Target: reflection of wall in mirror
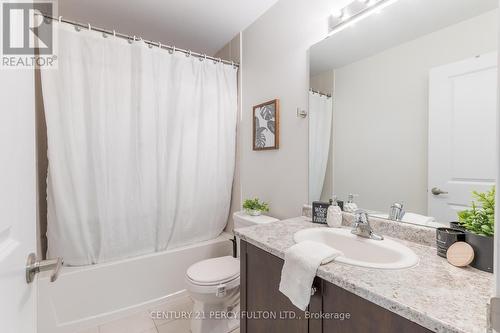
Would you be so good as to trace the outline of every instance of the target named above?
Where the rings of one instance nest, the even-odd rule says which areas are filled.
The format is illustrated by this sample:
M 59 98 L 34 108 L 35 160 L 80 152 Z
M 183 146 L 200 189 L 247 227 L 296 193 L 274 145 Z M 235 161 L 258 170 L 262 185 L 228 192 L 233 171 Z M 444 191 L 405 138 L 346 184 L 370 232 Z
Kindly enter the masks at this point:
M 346 197 L 348 193 L 359 193 L 358 203 L 361 207 L 374 210 L 387 211 L 392 202 L 404 200 L 407 211 L 427 214 L 427 156 L 428 88 L 429 70 L 434 67 L 469 58 L 496 50 L 497 46 L 497 9 L 403 44 L 352 64 L 347 65 L 335 71 L 335 86 L 333 134 L 335 155 L 334 192 L 341 197 Z
M 334 96 L 334 70 L 328 70 L 310 77 L 310 88 L 317 91 Z M 328 159 L 327 167 L 322 191 L 320 200 L 325 202 L 329 200 L 332 196 L 333 192 L 333 136 L 331 136 Z

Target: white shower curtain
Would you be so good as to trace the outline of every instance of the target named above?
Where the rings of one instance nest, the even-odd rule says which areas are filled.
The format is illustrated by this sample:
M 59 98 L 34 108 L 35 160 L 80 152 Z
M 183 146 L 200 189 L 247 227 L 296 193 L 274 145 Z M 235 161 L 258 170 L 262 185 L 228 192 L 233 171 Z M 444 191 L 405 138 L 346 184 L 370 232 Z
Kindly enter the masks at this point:
M 320 200 L 324 184 L 327 166 L 331 138 L 332 122 L 332 98 L 311 92 L 309 94 L 309 202 Z
M 59 41 L 58 70 L 42 70 L 42 86 L 48 134 L 49 171 L 48 176 L 48 257 L 62 256 L 68 265 L 83 265 L 97 263 L 159 251 L 213 238 L 222 233 L 228 217 L 234 168 L 237 107 L 237 70 L 230 66 L 186 56 L 180 53 L 171 54 L 156 47 L 151 48 L 142 42 L 132 42 L 112 37 L 104 38 L 100 33 L 83 30 L 76 33 L 73 26 L 58 24 Z

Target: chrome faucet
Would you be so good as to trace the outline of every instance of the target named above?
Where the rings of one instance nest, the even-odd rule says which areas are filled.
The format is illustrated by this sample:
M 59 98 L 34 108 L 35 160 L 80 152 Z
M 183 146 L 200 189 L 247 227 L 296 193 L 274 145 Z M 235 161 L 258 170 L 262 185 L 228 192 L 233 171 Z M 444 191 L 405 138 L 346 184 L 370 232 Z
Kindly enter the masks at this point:
M 401 202 L 396 202 L 391 206 L 388 219 L 395 221 L 401 221 L 403 218 L 405 214 L 405 212 L 403 209 L 403 203 Z
M 354 212 L 354 221 L 351 233 L 358 236 L 375 240 L 384 240 L 383 236 L 375 233 L 371 227 L 368 216 L 367 212 L 363 210 L 358 210 Z

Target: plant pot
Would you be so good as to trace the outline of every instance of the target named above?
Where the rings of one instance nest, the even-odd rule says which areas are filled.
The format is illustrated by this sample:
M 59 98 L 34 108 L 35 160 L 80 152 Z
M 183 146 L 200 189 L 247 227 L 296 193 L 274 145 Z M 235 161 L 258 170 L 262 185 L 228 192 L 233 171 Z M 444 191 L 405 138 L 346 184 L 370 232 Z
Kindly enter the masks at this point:
M 259 216 L 263 213 L 262 212 L 261 210 L 257 210 L 247 209 L 246 212 L 248 215 L 255 216 Z
M 464 231 L 465 231 L 465 228 L 458 222 L 455 221 L 453 222 L 448 223 L 450 224 L 450 228 L 459 230 Z
M 437 255 L 441 257 L 446 258 L 447 251 L 450 246 L 454 243 L 460 241 L 465 241 L 465 233 L 460 230 L 450 228 L 446 228 L 436 228 L 436 235 Z
M 490 237 L 479 235 L 465 230 L 465 240 L 474 250 L 474 259 L 470 265 L 471 266 L 480 270 L 488 272 L 493 273 L 493 266 L 494 244 L 494 237 Z

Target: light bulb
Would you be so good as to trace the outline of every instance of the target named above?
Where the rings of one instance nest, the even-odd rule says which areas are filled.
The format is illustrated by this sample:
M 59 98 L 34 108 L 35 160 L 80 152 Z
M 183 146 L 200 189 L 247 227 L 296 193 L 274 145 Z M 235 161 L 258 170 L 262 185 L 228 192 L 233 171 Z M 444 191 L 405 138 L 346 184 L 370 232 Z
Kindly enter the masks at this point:
M 332 16 L 336 18 L 341 19 L 344 17 L 344 12 L 341 10 L 336 10 L 332 12 Z

